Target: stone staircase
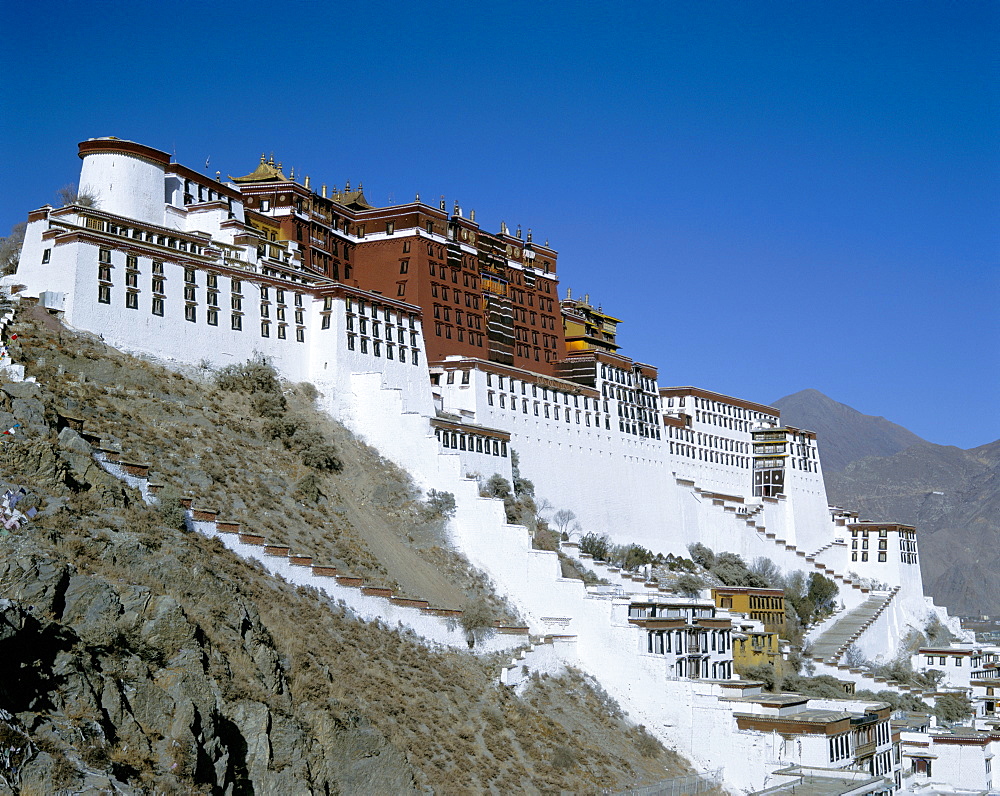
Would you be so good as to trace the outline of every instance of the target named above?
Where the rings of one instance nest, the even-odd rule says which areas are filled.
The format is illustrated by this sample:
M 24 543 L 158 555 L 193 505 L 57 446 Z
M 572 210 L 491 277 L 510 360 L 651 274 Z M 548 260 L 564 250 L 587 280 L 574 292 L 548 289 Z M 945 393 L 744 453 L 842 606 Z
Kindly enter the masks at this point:
M 815 661 L 836 666 L 845 652 L 878 618 L 887 607 L 898 591 L 898 587 L 887 594 L 871 595 L 857 607 L 845 611 L 827 628 L 813 639 L 810 655 Z

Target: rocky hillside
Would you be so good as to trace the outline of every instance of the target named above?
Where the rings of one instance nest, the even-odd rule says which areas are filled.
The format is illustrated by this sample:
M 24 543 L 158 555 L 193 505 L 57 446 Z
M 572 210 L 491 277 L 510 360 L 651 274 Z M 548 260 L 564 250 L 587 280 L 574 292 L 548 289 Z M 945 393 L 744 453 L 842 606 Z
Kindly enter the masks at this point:
M 827 473 L 827 491 L 832 502 L 857 509 L 865 519 L 894 520 L 915 525 L 919 532 L 920 559 L 925 586 L 938 604 L 946 605 L 953 614 L 1000 614 L 1000 494 L 1000 441 L 969 450 L 923 443 L 888 457 L 869 457 L 853 463 L 841 472 Z
M 868 456 L 890 456 L 924 440 L 906 429 L 881 417 L 862 414 L 849 406 L 835 401 L 817 390 L 807 389 L 784 397 L 771 403 L 781 410 L 782 421 L 794 426 L 818 432 L 821 461 L 825 472 L 840 471 L 852 462 Z
M 108 349 L 96 340 L 70 333 L 37 311 L 19 316 L 13 353 L 41 383 L 0 385 L 0 421 L 21 426 L 0 448 L 0 479 L 27 492 L 19 507 L 39 509 L 33 521 L 0 536 L 0 791 L 29 794 L 110 790 L 125 793 L 355 793 L 598 792 L 687 773 L 687 766 L 624 716 L 593 684 L 572 672 L 560 678 L 540 677 L 520 696 L 496 684 L 502 658 L 430 649 L 400 630 L 361 621 L 314 590 L 293 587 L 233 555 L 218 542 L 184 530 L 178 511 L 166 501 L 155 509 L 95 465 L 87 442 L 59 420 L 71 414 L 116 440 L 131 457 L 149 459 L 167 494 L 191 491 L 227 515 L 338 566 L 440 605 L 460 605 L 474 593 L 490 599 L 498 617 L 505 610 L 479 575 L 445 543 L 437 520 L 402 474 L 310 408 L 309 388 L 287 386 L 286 406 L 266 408 L 246 394 L 216 390 L 206 378 L 190 379 Z M 319 433 L 289 445 L 268 423 L 276 419 Z M 317 440 L 335 444 L 338 467 L 317 466 Z
M 897 521 L 917 526 L 919 533 L 920 557 L 925 586 L 936 602 L 959 614 L 1000 614 L 1000 507 L 1000 441 L 968 450 L 928 443 L 907 430 L 880 417 L 866 416 L 811 389 L 775 401 L 785 422 L 820 432 L 820 451 L 830 503 L 859 511 L 862 518 L 878 521 Z

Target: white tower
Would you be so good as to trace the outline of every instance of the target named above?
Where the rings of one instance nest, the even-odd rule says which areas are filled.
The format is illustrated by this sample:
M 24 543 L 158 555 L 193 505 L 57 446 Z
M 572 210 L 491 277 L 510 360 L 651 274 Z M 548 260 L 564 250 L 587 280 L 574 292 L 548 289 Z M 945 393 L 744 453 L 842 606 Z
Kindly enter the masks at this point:
M 143 145 L 115 138 L 98 138 L 79 143 L 79 155 L 83 161 L 78 189 L 95 195 L 97 209 L 114 214 L 158 225 L 164 225 L 165 190 L 164 186 L 165 170 L 170 161 L 169 154 Z

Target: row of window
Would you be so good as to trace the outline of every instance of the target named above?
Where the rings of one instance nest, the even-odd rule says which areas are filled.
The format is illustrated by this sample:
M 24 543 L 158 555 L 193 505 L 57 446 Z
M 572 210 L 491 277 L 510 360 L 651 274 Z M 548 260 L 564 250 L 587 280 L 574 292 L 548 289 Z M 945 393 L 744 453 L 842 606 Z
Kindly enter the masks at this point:
M 203 254 L 203 249 L 198 243 L 136 228 L 129 228 L 110 221 L 106 222 L 101 219 L 86 217 L 83 222 L 88 229 L 114 234 L 118 236 L 177 250 L 193 254 Z M 104 249 L 100 251 L 106 252 L 110 263 L 110 249 Z
M 860 554 L 860 562 L 866 562 L 869 560 L 869 553 L 863 550 Z M 878 552 L 878 562 L 887 562 L 887 552 Z M 859 556 L 858 552 L 852 552 L 851 559 L 853 561 L 859 561 Z
M 487 387 L 493 387 L 496 380 L 496 386 L 501 390 L 509 389 L 511 394 L 517 394 L 519 385 L 520 395 L 527 396 L 529 386 L 532 398 L 539 398 L 543 401 L 551 401 L 557 403 L 561 398 L 564 405 L 569 406 L 571 396 L 574 408 L 593 409 L 598 412 L 600 408 L 597 398 L 584 395 L 581 408 L 580 394 L 572 394 L 525 381 L 487 372 L 486 377 Z M 468 384 L 468 371 L 463 371 L 462 384 Z M 450 371 L 447 383 L 452 385 L 455 371 Z M 604 403 L 604 411 L 607 412 L 607 403 Z
M 544 329 L 549 329 L 554 331 L 556 328 L 555 317 L 543 314 L 540 317 L 536 312 L 525 310 L 524 308 L 516 306 L 512 308 L 513 319 L 515 323 L 520 322 L 534 326 L 539 325 Z
M 154 295 L 151 300 L 150 310 L 153 315 L 163 317 L 165 313 L 165 297 Z M 98 284 L 98 302 L 104 304 L 112 304 L 112 285 L 106 284 Z M 125 308 L 139 310 L 139 292 L 135 290 L 125 290 Z M 220 313 L 217 307 L 207 306 L 205 313 L 205 318 L 208 325 L 213 326 L 218 326 Z M 184 304 L 184 318 L 190 322 L 197 322 L 199 314 L 197 304 L 188 303 Z M 230 328 L 235 331 L 243 331 L 243 315 L 235 311 L 230 317 Z M 276 326 L 276 335 L 278 339 L 288 339 L 288 325 L 279 322 Z M 270 337 L 271 324 L 269 320 L 261 320 L 261 337 Z M 295 332 L 295 339 L 299 342 L 304 342 L 305 329 L 299 326 Z
M 419 350 L 415 348 L 409 349 L 402 345 L 398 346 L 394 343 L 366 337 L 361 337 L 349 332 L 346 337 L 347 348 L 351 351 L 359 351 L 363 354 L 371 354 L 377 357 L 383 357 L 383 352 L 386 359 L 399 361 L 404 363 L 408 361 L 414 365 L 418 365 L 420 360 Z
M 953 662 L 955 667 L 962 667 L 964 656 L 953 656 Z M 947 665 L 947 656 L 938 656 L 938 665 L 943 666 Z M 927 665 L 934 665 L 935 656 L 928 655 L 926 658 Z
M 443 301 L 450 301 L 461 306 L 464 298 L 464 304 L 467 308 L 480 310 L 480 296 L 469 292 L 464 292 L 457 288 L 450 288 L 444 285 L 440 285 L 436 283 L 431 283 L 431 296 L 434 298 L 439 298 Z
M 347 313 L 345 320 L 346 329 L 349 333 L 358 332 L 363 336 L 382 337 L 383 323 L 377 319 L 370 320 L 364 316 L 357 316 L 352 313 Z M 406 344 L 408 333 L 410 347 L 417 348 L 417 332 L 409 331 L 402 325 L 395 325 L 390 321 L 384 321 L 384 338 L 389 343 L 396 341 L 401 346 Z
M 688 458 L 735 467 L 745 468 L 749 467 L 749 458 L 719 451 L 707 450 L 683 443 L 669 441 L 669 454 L 683 456 Z
M 829 758 L 830 762 L 837 762 L 851 757 L 850 740 L 850 732 L 833 736 L 829 738 Z
M 887 539 L 878 539 L 878 550 L 887 550 Z M 867 550 L 869 545 L 869 539 L 861 539 L 861 549 Z M 858 549 L 858 539 L 854 538 L 852 541 L 852 549 Z
M 471 329 L 482 329 L 482 316 L 474 314 L 470 312 L 464 312 L 459 309 L 455 309 L 454 314 L 456 324 L 460 326 L 466 325 Z M 452 311 L 450 307 L 440 305 L 435 302 L 432 312 L 434 318 L 448 322 L 452 321 Z
M 402 326 L 407 326 L 411 330 L 416 330 L 416 316 L 401 310 L 394 310 L 390 307 L 373 301 L 348 297 L 345 301 L 345 311 L 348 315 L 356 313 L 359 317 L 369 315 L 373 320 L 381 317 L 384 322 L 389 323 L 395 320 Z
M 461 327 L 455 327 L 450 324 L 444 324 L 439 322 L 435 322 L 435 335 L 447 339 L 451 339 L 455 338 L 459 342 L 465 342 L 468 337 L 468 344 L 483 348 L 485 341 L 485 336 L 481 333 L 473 331 L 468 331 Z
M 564 419 L 566 423 L 571 423 L 575 412 L 566 407 L 561 413 L 559 404 L 541 403 L 537 400 L 530 403 L 533 408 L 533 416 L 557 420 Z M 584 420 L 584 424 L 588 427 L 592 426 L 592 413 L 575 410 L 576 424 L 581 424 L 581 416 Z M 498 393 L 499 408 L 508 408 L 508 403 L 506 393 Z M 513 411 L 518 411 L 518 398 L 511 394 L 509 401 L 509 408 Z M 491 390 L 487 392 L 487 404 L 494 407 L 497 394 Z M 527 398 L 522 398 L 520 402 L 522 414 L 529 414 L 529 402 Z M 600 427 L 601 423 L 601 415 L 596 413 L 593 416 L 593 425 Z M 605 415 L 604 424 L 606 430 L 610 430 L 610 419 Z
M 702 631 L 687 629 L 647 631 L 647 652 L 654 654 L 664 654 L 669 653 L 684 654 L 690 652 L 715 652 L 724 653 L 731 650 L 731 632 L 727 630 Z
M 508 457 L 507 441 L 481 435 L 443 430 L 437 427 L 434 434 L 444 448 L 481 453 L 495 456 Z
M 478 289 L 479 277 L 473 273 L 465 272 L 431 261 L 428 265 L 429 275 L 439 278 L 443 281 L 450 279 L 456 286 L 459 282 L 459 274 L 462 273 L 462 282 L 463 286 L 474 290 Z M 405 274 L 409 272 L 409 259 L 402 259 L 400 263 L 400 274 Z M 432 282 L 432 287 L 438 287 L 444 291 L 444 298 L 447 298 L 447 287 Z M 460 294 L 459 288 L 454 288 L 457 302 Z

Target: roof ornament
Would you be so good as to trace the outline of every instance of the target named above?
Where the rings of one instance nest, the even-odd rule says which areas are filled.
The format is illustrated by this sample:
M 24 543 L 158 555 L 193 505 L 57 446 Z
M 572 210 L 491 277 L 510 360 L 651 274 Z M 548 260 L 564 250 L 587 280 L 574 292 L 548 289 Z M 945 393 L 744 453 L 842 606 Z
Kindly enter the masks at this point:
M 445 211 L 446 209 L 446 205 L 445 196 L 441 194 L 440 198 L 439 207 L 441 211 Z
M 572 299 L 572 295 L 571 288 L 567 287 L 567 289 L 566 300 L 570 300 Z
M 528 228 L 527 233 L 527 242 L 530 243 L 532 242 L 532 232 L 531 228 Z
M 295 169 L 293 166 L 290 171 L 290 178 L 293 182 L 295 179 Z
M 307 190 L 310 189 L 311 184 L 311 180 L 309 175 L 306 175 L 305 178 L 304 182 L 304 186 Z
M 268 161 L 268 165 L 274 166 L 275 161 L 274 160 L 273 150 L 271 154 Z
M 501 225 L 500 230 L 501 234 L 509 234 L 509 229 L 505 222 L 506 221 L 501 221 Z
M 520 240 L 522 236 L 522 232 L 520 224 L 517 226 L 516 233 L 515 232 L 516 236 Z
M 360 181 L 359 180 L 358 187 L 358 192 L 363 192 L 363 183 Z
M 461 209 L 457 198 L 454 203 L 453 215 L 457 216 L 461 216 Z
M 415 195 L 415 200 L 418 204 L 420 201 L 420 194 L 418 190 Z
M 221 182 L 221 172 L 217 170 L 216 173 L 216 180 L 217 182 Z
M 260 164 L 262 165 L 266 164 L 266 154 L 262 152 L 260 160 Z
M 475 218 L 476 212 L 473 208 L 470 212 L 470 221 L 475 222 Z
M 544 245 L 548 248 L 550 244 L 549 243 L 549 239 L 545 239 L 545 243 Z
M 345 183 L 345 187 L 344 191 L 345 193 L 349 193 L 351 191 L 350 182 L 348 179 Z
M 321 194 L 323 198 L 327 198 L 327 186 L 328 185 L 324 184 L 321 187 Z

